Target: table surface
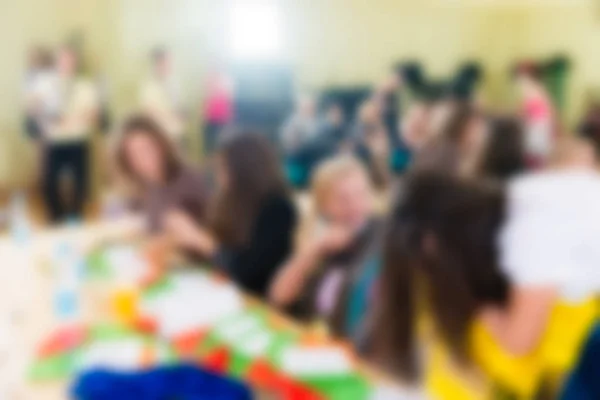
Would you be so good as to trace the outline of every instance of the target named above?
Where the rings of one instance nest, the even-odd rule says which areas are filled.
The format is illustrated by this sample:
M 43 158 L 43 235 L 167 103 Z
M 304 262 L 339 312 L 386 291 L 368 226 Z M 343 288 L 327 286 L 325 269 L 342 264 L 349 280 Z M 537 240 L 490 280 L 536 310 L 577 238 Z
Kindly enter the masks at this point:
M 8 237 L 0 237 L 0 288 L 2 295 L 0 306 L 0 398 L 31 400 L 31 399 L 60 400 L 68 398 L 66 394 L 68 382 L 39 383 L 31 384 L 25 378 L 27 369 L 33 359 L 34 352 L 43 338 L 59 326 L 53 308 L 53 279 L 46 262 L 58 244 L 65 241 L 76 245 L 85 251 L 105 241 L 132 240 L 141 230 L 141 219 L 134 216 L 111 222 L 102 222 L 75 227 L 46 230 L 33 234 L 27 244 L 20 244 Z M 101 299 L 104 293 L 85 283 L 85 295 L 81 299 L 82 317 L 85 322 L 94 322 L 109 312 L 106 299 Z M 359 371 L 377 386 L 401 390 L 400 386 L 378 371 L 359 361 L 358 366 Z M 309 333 L 316 327 L 301 325 L 272 309 L 268 309 L 272 318 L 278 320 L 287 328 Z M 261 301 L 245 295 L 246 301 L 255 304 Z

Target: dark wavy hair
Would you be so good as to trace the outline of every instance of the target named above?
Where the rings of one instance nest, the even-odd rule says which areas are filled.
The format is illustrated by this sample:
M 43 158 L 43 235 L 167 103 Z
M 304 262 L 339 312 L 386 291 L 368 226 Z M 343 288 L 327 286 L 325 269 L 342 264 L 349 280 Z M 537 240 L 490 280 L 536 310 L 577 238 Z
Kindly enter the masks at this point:
M 373 341 L 374 358 L 408 380 L 417 378 L 416 340 L 417 310 L 423 310 L 420 302 L 424 301 L 425 308 L 432 318 L 435 328 L 456 359 L 465 363 L 469 363 L 468 333 L 477 311 L 485 304 L 505 305 L 510 285 L 498 266 L 496 235 L 504 216 L 504 196 L 502 191 L 449 176 L 430 173 L 421 173 L 409 177 L 404 193 L 393 208 L 384 244 L 380 302 L 377 309 Z
M 230 180 L 228 187 L 217 192 L 211 205 L 212 225 L 214 231 L 221 242 L 227 245 L 241 245 L 247 241 L 254 222 L 264 202 L 273 196 L 284 196 L 288 194 L 288 189 L 279 158 L 276 153 L 274 146 L 262 135 L 255 133 L 239 133 L 226 139 L 221 145 L 218 154 L 225 166 Z

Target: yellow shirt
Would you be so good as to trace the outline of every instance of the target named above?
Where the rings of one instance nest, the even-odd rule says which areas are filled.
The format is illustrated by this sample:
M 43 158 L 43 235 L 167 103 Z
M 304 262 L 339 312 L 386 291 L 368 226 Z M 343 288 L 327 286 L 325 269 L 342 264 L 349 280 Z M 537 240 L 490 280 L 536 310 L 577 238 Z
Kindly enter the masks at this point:
M 495 388 L 500 387 L 515 395 L 520 399 L 530 399 L 539 387 L 543 379 L 562 379 L 573 367 L 578 358 L 582 346 L 589 332 L 596 320 L 596 301 L 591 299 L 577 303 L 558 302 L 552 310 L 547 328 L 538 347 L 528 355 L 515 356 L 508 353 L 498 344 L 481 322 L 474 322 L 471 334 L 471 353 L 477 371 L 468 372 L 456 365 L 446 347 L 437 340 L 429 346 L 426 363 L 426 386 L 429 392 L 434 398 L 442 400 L 472 400 L 493 399 Z

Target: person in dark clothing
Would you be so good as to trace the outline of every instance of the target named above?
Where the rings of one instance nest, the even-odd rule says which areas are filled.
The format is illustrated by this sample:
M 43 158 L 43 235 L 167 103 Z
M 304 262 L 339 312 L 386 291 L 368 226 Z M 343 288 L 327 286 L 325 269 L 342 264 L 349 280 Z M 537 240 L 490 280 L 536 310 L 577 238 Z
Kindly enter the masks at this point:
M 386 80 L 381 87 L 376 95 L 379 99 L 381 108 L 381 118 L 388 134 L 388 138 L 391 148 L 398 148 L 402 143 L 399 131 L 400 126 L 399 122 L 400 114 L 400 104 L 398 93 L 401 83 L 399 74 L 394 71 Z
M 89 165 L 91 136 L 97 129 L 99 106 L 97 89 L 95 84 L 81 73 L 80 53 L 70 46 L 61 46 L 55 56 L 55 71 L 39 77 L 34 86 L 30 100 L 38 105 L 38 114 L 37 119 L 44 162 L 43 191 L 44 201 L 51 221 L 57 223 L 72 218 L 82 218 L 86 201 L 89 197 Z
M 202 254 L 208 258 L 242 288 L 260 296 L 265 295 L 273 277 L 282 263 L 288 256 L 292 249 L 297 219 L 296 209 L 290 196 L 275 150 L 264 136 L 247 133 L 230 138 L 217 153 L 216 166 L 216 192 L 209 208 L 210 231 L 198 226 L 182 213 L 172 213 L 168 219 L 169 230 L 174 238 L 182 247 Z

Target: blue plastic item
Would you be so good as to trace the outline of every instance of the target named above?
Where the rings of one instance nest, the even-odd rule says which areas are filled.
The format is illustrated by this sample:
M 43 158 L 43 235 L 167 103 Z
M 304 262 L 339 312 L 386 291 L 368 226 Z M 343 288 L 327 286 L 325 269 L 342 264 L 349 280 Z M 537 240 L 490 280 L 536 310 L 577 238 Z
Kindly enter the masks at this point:
M 212 373 L 192 365 L 177 365 L 160 367 L 142 372 L 128 373 L 117 373 L 104 370 L 92 370 L 78 377 L 71 389 L 71 399 L 78 400 L 168 400 L 172 399 L 183 400 L 251 400 L 253 396 L 249 388 L 240 382 Z

